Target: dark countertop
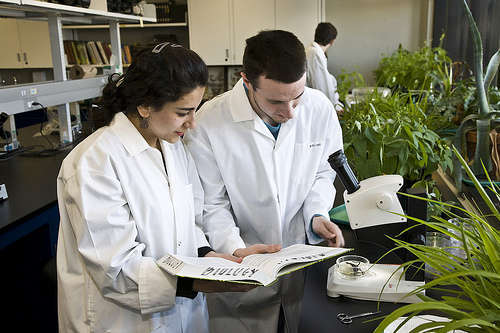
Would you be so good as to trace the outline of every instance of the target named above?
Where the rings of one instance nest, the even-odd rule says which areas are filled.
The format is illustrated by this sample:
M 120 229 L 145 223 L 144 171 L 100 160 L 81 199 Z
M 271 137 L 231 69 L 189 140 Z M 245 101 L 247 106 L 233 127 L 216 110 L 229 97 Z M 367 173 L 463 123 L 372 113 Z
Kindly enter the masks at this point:
M 64 158 L 71 150 L 72 146 L 68 146 L 68 148 L 54 155 L 45 157 L 32 157 L 17 155 L 7 160 L 0 160 L 0 184 L 5 184 L 9 198 L 0 203 L 0 230 L 10 227 L 39 212 L 57 201 L 57 195 L 56 180 L 59 169 Z M 23 146 L 38 145 L 42 145 L 48 147 L 46 139 L 39 137 L 33 138 L 32 134 L 39 130 L 39 126 L 35 125 L 19 130 L 19 140 Z M 56 145 L 58 142 L 58 136 L 50 136 L 50 140 Z M 36 149 L 41 149 L 41 146 L 37 146 Z
M 377 307 L 379 302 L 356 300 L 342 296 L 338 298 L 332 298 L 327 295 L 327 283 L 328 269 L 335 263 L 336 257 L 311 266 L 307 270 L 301 318 L 299 328 L 299 332 L 312 332 L 316 333 L 329 332 L 357 332 L 361 333 L 372 332 L 382 320 L 369 321 L 375 318 L 388 314 L 405 304 L 398 304 L 387 302 L 381 302 L 378 310 Z M 379 258 L 386 250 L 382 248 L 376 248 L 371 244 L 360 242 L 356 239 L 352 230 L 346 226 L 341 226 L 347 247 L 356 249 L 348 254 L 359 254 L 367 258 L 372 262 Z M 383 312 L 382 313 L 371 317 L 354 319 L 352 324 L 347 325 L 340 322 L 336 317 L 338 313 L 344 313 L 352 315 L 367 312 L 374 312 L 379 310 Z M 400 259 L 395 256 L 389 256 L 379 263 L 400 263 Z

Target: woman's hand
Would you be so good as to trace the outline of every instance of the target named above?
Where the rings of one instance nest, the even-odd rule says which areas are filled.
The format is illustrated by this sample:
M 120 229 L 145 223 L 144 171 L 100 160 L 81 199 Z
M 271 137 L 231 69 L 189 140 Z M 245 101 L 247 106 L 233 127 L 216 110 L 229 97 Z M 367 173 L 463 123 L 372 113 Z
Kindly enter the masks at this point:
M 242 248 L 236 249 L 233 253 L 234 256 L 242 258 L 252 254 L 257 254 L 272 253 L 277 252 L 281 250 L 281 245 L 277 244 L 255 244 L 246 248 Z
M 198 279 L 193 280 L 193 290 L 196 291 L 208 293 L 219 292 L 245 292 L 255 288 L 256 285 L 236 283 L 232 283 L 220 281 L 206 280 Z M 242 258 L 229 254 L 222 253 L 218 253 L 214 251 L 209 251 L 204 257 L 217 257 L 232 261 L 237 263 L 241 263 Z
M 258 285 L 247 284 L 208 280 L 196 279 L 193 282 L 193 290 L 195 291 L 208 293 L 219 292 L 246 292 L 257 287 Z M 257 244 L 244 248 L 236 249 L 233 254 L 218 253 L 214 251 L 208 252 L 204 257 L 217 257 L 240 263 L 245 256 L 258 253 L 273 253 L 281 250 L 281 245 L 277 244 L 268 245 L 264 244 Z
M 218 253 L 214 251 L 210 251 L 204 256 L 207 257 L 217 257 L 232 261 L 234 262 L 241 263 L 242 259 L 242 258 L 229 254 L 222 253 Z

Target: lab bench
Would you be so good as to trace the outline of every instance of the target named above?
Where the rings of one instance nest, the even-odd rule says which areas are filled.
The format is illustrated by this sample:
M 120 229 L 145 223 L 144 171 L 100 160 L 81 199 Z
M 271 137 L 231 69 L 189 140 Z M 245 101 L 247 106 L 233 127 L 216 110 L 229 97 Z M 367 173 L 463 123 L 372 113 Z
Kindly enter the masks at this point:
M 16 324 L 16 331 L 57 332 L 57 307 L 54 257 L 59 221 L 59 214 L 57 206 L 56 179 L 62 161 L 72 148 L 67 149 L 47 157 L 33 157 L 17 155 L 7 160 L 0 160 L 0 184 L 6 184 L 8 199 L 0 203 L 0 260 L 2 264 L 2 275 L 1 280 L 3 288 L 2 296 L 6 305 L 1 316 Z M 46 138 L 31 136 L 41 129 L 39 125 L 19 129 L 19 139 L 24 146 L 39 145 L 48 146 Z M 56 145 L 60 142 L 57 136 L 50 136 L 50 140 Z
M 3 316 L 15 322 L 22 322 L 25 328 L 33 331 L 56 332 L 57 317 L 54 257 L 59 220 L 57 204 L 56 179 L 61 163 L 70 150 L 69 149 L 48 157 L 36 157 L 16 156 L 8 160 L 0 160 L 0 184 L 7 184 L 8 199 L 0 203 L 0 260 L 2 260 L 2 284 L 5 291 L 3 295 L 9 309 Z M 355 319 L 352 324 L 346 325 L 337 320 L 336 315 L 340 312 L 351 314 L 377 310 L 377 302 L 354 300 L 342 297 L 337 299 L 329 298 L 326 294 L 327 269 L 334 264 L 335 258 L 309 267 L 306 274 L 306 281 L 299 332 L 371 332 L 380 321 L 366 322 L 365 318 Z M 348 226 L 342 226 L 347 247 L 356 248 L 355 253 L 363 255 L 374 261 L 386 251 L 369 244 L 359 243 Z M 20 130 L 20 141 L 26 146 L 36 144 L 48 144 L 44 138 L 32 138 L 32 134 L 39 129 L 37 125 Z M 380 309 L 383 314 L 388 314 L 401 305 L 390 303 L 380 303 Z M 57 144 L 57 138 L 53 136 L 52 141 Z M 395 259 L 388 258 L 393 264 Z

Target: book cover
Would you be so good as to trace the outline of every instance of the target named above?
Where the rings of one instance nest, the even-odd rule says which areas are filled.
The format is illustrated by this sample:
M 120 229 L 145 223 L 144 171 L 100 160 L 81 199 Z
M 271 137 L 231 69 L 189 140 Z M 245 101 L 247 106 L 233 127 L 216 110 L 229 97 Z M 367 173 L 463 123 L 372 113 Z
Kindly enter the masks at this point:
M 109 64 L 109 60 L 105 52 L 101 41 L 96 41 L 96 45 L 100 54 L 101 58 L 102 59 L 104 64 L 108 65 Z

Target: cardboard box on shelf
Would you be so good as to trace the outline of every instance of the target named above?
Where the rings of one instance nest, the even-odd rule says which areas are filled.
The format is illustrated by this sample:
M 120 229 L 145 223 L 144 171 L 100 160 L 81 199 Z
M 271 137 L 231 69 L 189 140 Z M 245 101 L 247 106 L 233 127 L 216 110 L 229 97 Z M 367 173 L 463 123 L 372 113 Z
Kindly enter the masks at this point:
M 108 11 L 107 8 L 107 0 L 91 0 L 91 2 L 89 8 L 90 9 L 92 9 L 104 11 Z
M 143 6 L 144 17 L 156 18 L 156 8 L 155 4 L 145 4 L 141 5 Z

